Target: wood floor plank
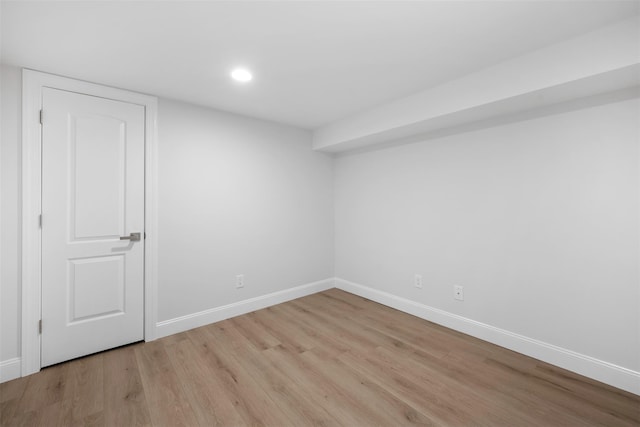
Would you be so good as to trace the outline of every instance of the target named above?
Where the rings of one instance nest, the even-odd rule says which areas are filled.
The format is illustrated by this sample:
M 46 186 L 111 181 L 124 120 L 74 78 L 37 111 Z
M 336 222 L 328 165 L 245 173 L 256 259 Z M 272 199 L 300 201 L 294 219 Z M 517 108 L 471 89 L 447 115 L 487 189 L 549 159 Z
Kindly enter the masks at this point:
M 397 372 L 404 377 L 415 381 L 433 391 L 443 399 L 454 402 L 469 412 L 475 420 L 480 420 L 488 425 L 539 425 L 540 421 L 539 417 L 547 414 L 546 407 L 542 409 L 535 418 L 530 416 L 531 408 L 506 399 L 507 395 L 496 393 L 496 389 L 503 388 L 504 384 L 500 387 L 479 390 L 474 387 L 470 387 L 469 376 L 472 372 L 466 372 L 464 378 L 457 378 L 449 376 L 438 364 L 427 364 L 417 362 L 410 357 L 398 357 L 398 352 L 393 349 L 379 347 L 375 353 L 375 358 L 386 366 L 389 372 Z M 492 373 L 488 373 L 494 382 L 500 377 L 494 377 Z M 505 376 L 502 381 L 509 381 Z
M 185 392 L 185 396 L 190 403 L 199 424 L 203 426 L 215 426 L 238 425 L 243 424 L 242 419 L 234 407 L 227 394 L 223 382 L 215 380 L 214 367 L 208 364 L 191 340 L 187 339 L 168 346 L 167 351 Z
M 17 379 L 0 384 L 0 402 L 5 402 L 9 400 L 15 399 L 19 399 L 23 394 L 25 390 L 28 383 L 30 377 L 23 377 Z
M 254 316 L 239 316 L 234 318 L 230 319 L 231 324 L 253 345 L 259 350 L 263 350 L 274 347 L 282 343 L 257 322 Z
M 338 421 L 333 418 L 323 407 L 307 397 L 305 391 L 293 381 L 272 366 L 259 350 L 254 347 L 248 341 L 232 355 L 257 384 L 262 388 L 279 408 L 295 425 L 315 425 L 324 426 L 339 425 Z M 229 337 L 240 332 L 229 327 L 218 331 Z M 218 341 L 225 341 L 218 334 Z
M 68 362 L 69 367 L 67 385 L 64 398 L 69 400 L 71 405 L 67 420 L 63 423 L 68 424 L 71 422 L 80 422 L 102 412 L 104 408 L 103 378 L 104 380 L 103 361 L 104 354 L 100 353 L 90 357 L 85 357 Z
M 350 350 L 350 346 L 341 340 L 335 338 L 335 331 L 323 323 L 316 322 L 298 311 L 290 305 L 282 304 L 271 308 L 284 322 L 296 324 L 300 330 L 310 338 L 313 342 L 313 348 L 321 347 L 327 352 L 332 352 L 334 356 Z
M 334 332 L 334 337 L 350 347 L 359 351 L 368 352 L 378 347 L 377 336 L 351 323 L 343 317 L 336 317 L 328 313 L 316 304 L 319 302 L 307 299 L 303 301 L 291 301 L 291 305 L 305 311 L 308 316 L 318 323 L 328 325 Z
M 29 377 L 23 377 L 0 384 L 0 425 L 8 425 L 9 421 L 21 413 L 20 407 L 23 406 L 20 402 L 29 381 Z
M 363 420 L 358 425 L 422 425 L 427 426 L 438 425 L 435 420 L 395 396 L 376 382 L 352 369 L 318 348 L 299 355 L 307 364 L 307 369 L 316 369 L 324 377 L 324 381 L 334 384 L 341 389 L 340 394 L 349 404 L 349 408 Z
M 198 347 L 207 362 L 215 367 L 215 380 L 223 383 L 226 391 L 239 414 L 244 421 L 244 425 L 265 426 L 273 426 L 277 425 L 290 426 L 294 425 L 290 418 L 280 410 L 273 400 L 248 373 L 245 368 L 237 360 L 233 355 L 238 351 L 242 351 L 240 340 L 232 344 L 232 339 L 224 332 L 233 327 L 227 322 L 219 322 L 224 325 L 215 324 L 187 332 L 192 340 L 203 344 Z
M 351 315 L 347 312 L 336 307 L 326 307 L 326 303 L 318 300 L 309 304 L 315 306 L 317 314 L 327 316 L 337 320 L 350 323 L 350 331 L 356 331 L 361 337 L 366 338 L 375 347 L 382 345 L 399 348 L 403 348 L 408 346 L 431 353 L 436 357 L 441 357 L 447 354 L 451 349 L 437 343 L 433 338 L 426 333 L 424 324 L 420 330 L 412 334 L 408 334 L 406 324 L 403 322 L 396 326 L 385 326 L 392 325 L 391 320 L 385 322 L 380 319 L 371 318 L 363 313 L 359 313 Z
M 494 361 L 488 360 L 491 364 L 511 373 L 516 376 L 521 376 L 520 380 L 512 383 L 511 392 L 520 395 L 532 394 L 536 396 L 545 396 L 544 400 L 547 407 L 562 413 L 571 415 L 576 418 L 585 418 L 589 420 L 584 425 L 612 426 L 640 426 L 640 419 L 633 419 L 620 412 L 616 412 L 604 405 L 594 405 L 586 399 L 584 395 L 576 394 L 569 389 L 558 384 L 554 381 L 533 374 L 520 371 L 516 367 L 503 364 L 498 364 Z
M 315 425 L 322 426 L 341 425 L 323 407 L 315 402 L 306 395 L 303 388 L 299 387 L 296 382 L 291 380 L 279 370 L 275 369 L 262 354 L 252 347 L 248 346 L 237 350 L 233 355 L 249 374 L 269 396 L 280 409 L 295 425 Z
M 410 333 L 414 336 L 428 337 L 431 347 L 435 347 L 443 340 L 442 348 L 446 351 L 463 348 L 468 352 L 483 354 L 494 351 L 497 347 L 491 344 L 467 335 L 424 320 L 414 316 L 408 315 L 400 317 L 397 316 L 398 311 L 394 309 L 365 299 L 338 289 L 332 289 L 328 291 L 310 296 L 312 298 L 324 299 L 326 304 L 330 307 L 339 307 L 339 303 L 343 300 L 349 303 L 348 307 L 343 307 L 343 313 L 349 313 L 348 308 L 352 306 L 370 308 L 366 310 L 358 310 L 351 313 L 354 319 L 362 319 L 372 327 L 380 327 L 386 325 L 396 325 L 395 332 L 405 334 Z
M 6 425 L 9 426 L 63 426 L 70 423 L 65 416 L 69 411 L 70 405 L 68 401 L 59 401 L 52 404 L 40 406 L 40 408 L 19 414 L 10 420 Z
M 314 295 L 317 307 L 323 311 L 341 317 L 357 324 L 366 329 L 371 329 L 386 336 L 382 339 L 392 339 L 397 341 L 392 343 L 399 347 L 409 344 L 428 352 L 440 357 L 452 351 L 458 350 L 462 347 L 466 351 L 485 356 L 490 353 L 493 347 L 485 347 L 483 342 L 464 335 L 452 335 L 451 332 L 442 334 L 449 331 L 439 326 L 413 316 L 396 316 L 398 311 L 333 288 L 328 294 L 323 293 Z M 375 306 L 376 310 L 368 310 L 348 311 L 352 306 L 358 307 L 365 303 Z M 346 305 L 340 305 L 341 296 L 351 302 Z
M 575 426 L 640 427 L 640 397 L 562 369 L 336 289 L 330 290 L 151 342 L 131 345 L 46 368 L 37 374 L 0 384 L 0 425 L 7 426 L 273 426 L 339 425 L 359 427 L 432 425 L 437 426 Z
M 306 400 L 312 400 L 315 405 L 321 406 L 324 410 L 333 415 L 345 425 L 357 425 L 367 418 L 362 416 L 356 416 L 353 405 L 346 409 L 344 403 L 347 402 L 346 395 L 332 383 L 327 381 L 323 376 L 319 375 L 312 369 L 300 363 L 300 354 L 282 345 L 262 351 L 263 356 L 270 362 L 272 369 L 276 370 L 283 376 L 296 385 L 296 390 L 305 395 Z
M 632 394 L 581 376 L 557 367 L 544 363 L 538 363 L 534 371 L 535 375 L 560 386 L 567 390 L 570 390 L 573 396 L 578 397 L 589 405 L 598 407 L 604 411 L 611 410 L 619 417 L 631 421 L 640 419 L 640 404 L 632 404 L 637 401 L 637 397 Z
M 356 354 L 349 352 L 340 356 L 339 360 L 352 369 L 371 379 L 393 395 L 432 417 L 441 425 L 467 425 L 472 424 L 482 426 L 493 425 L 482 418 L 474 417 L 469 408 L 470 402 L 463 400 L 463 396 L 452 396 L 441 383 L 435 390 L 432 382 L 421 385 L 418 378 L 409 378 L 391 367 L 390 365 L 373 356 L 372 353 L 364 354 Z
M 484 363 L 484 358 L 474 355 L 451 353 L 442 358 L 434 357 L 430 354 L 411 348 L 400 349 L 396 348 L 392 351 L 380 348 L 379 352 L 388 351 L 388 358 L 392 355 L 413 370 L 429 376 L 435 380 L 444 382 L 459 392 L 481 397 L 493 403 L 491 407 L 492 411 L 509 413 L 522 418 L 522 423 L 536 424 L 549 413 L 548 409 L 543 405 L 537 405 L 538 401 L 528 396 L 514 396 L 511 392 L 511 383 L 519 380 L 498 370 L 488 369 L 477 369 Z M 552 424 L 559 424 L 561 421 L 556 421 Z
M 151 426 L 151 420 L 137 361 L 135 351 L 141 344 L 124 347 L 104 353 L 103 359 L 104 367 L 104 412 L 103 416 L 105 425 L 110 426 Z
M 19 411 L 24 413 L 33 411 L 37 411 L 42 408 L 62 401 L 69 376 L 70 363 L 63 363 L 46 368 L 36 375 L 28 376 L 29 380 L 19 404 Z M 28 399 L 23 397 L 28 395 Z
M 176 372 L 169 359 L 163 341 L 159 340 L 134 348 L 138 365 L 151 420 L 154 425 L 191 426 L 198 424 L 190 404 L 186 399 Z
M 295 325 L 282 322 L 280 316 L 279 318 L 271 307 L 250 313 L 247 316 L 253 319 L 259 325 L 279 340 L 280 343 L 296 349 L 300 353 L 314 347 L 315 344 L 312 339 L 305 335 L 303 331 Z

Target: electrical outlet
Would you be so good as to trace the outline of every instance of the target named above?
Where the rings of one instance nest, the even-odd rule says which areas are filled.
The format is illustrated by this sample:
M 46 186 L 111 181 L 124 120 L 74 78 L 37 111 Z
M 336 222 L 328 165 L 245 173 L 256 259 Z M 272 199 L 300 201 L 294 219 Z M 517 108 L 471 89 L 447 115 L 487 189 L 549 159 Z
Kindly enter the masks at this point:
M 455 285 L 454 288 L 454 299 L 459 300 L 464 300 L 464 295 L 463 286 L 457 285 Z
M 418 274 L 415 274 L 414 277 L 414 286 L 417 288 L 423 288 L 423 279 L 422 275 Z
M 242 274 L 236 276 L 236 288 L 243 288 L 244 286 L 244 275 Z

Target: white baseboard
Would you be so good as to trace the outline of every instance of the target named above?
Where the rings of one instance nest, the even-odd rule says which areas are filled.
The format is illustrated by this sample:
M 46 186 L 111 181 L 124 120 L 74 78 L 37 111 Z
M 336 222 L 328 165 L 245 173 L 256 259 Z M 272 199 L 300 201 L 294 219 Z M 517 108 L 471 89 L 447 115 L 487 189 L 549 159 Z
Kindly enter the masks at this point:
M 6 382 L 21 377 L 21 358 L 12 358 L 4 361 L 0 361 L 0 383 Z
M 566 349 L 482 323 L 435 308 L 362 285 L 336 278 L 335 283 L 336 288 L 340 289 L 396 309 L 492 343 L 602 382 L 629 392 L 640 395 L 640 373 L 632 370 Z
M 261 296 L 214 308 L 183 316 L 159 322 L 156 325 L 156 338 L 160 338 L 216 322 L 244 314 L 278 304 L 291 300 L 327 290 L 334 287 L 334 278 L 324 280 L 311 283 Z

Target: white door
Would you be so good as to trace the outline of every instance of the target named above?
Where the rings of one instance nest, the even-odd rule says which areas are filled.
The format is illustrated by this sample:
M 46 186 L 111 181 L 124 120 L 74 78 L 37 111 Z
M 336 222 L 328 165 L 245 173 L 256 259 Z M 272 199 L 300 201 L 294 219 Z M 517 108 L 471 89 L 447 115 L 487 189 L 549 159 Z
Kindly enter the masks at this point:
M 46 366 L 143 339 L 144 203 L 144 141 L 145 110 L 143 106 L 45 87 L 43 91 L 42 164 L 42 343 L 41 366 Z M 140 233 L 141 239 L 137 241 L 132 233 Z

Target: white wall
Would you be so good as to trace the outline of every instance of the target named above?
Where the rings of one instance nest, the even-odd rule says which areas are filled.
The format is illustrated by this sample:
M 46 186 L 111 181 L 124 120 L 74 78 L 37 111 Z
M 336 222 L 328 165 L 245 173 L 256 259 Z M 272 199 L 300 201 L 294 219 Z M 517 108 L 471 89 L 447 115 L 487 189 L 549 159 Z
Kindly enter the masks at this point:
M 19 239 L 21 222 L 20 217 L 21 210 L 18 196 L 20 176 L 21 144 L 21 72 L 18 68 L 0 65 L 0 101 L 1 105 L 0 156 L 0 221 L 0 340 L 0 362 L 17 358 L 20 354 L 19 326 L 20 322 L 20 254 L 21 248 Z
M 365 286 L 635 371 L 640 371 L 639 256 L 639 102 L 637 98 L 388 149 L 343 156 L 335 162 L 336 277 Z M 465 301 L 456 301 L 453 297 L 453 285 L 464 285 Z M 424 276 L 424 289 L 417 289 L 412 285 L 415 272 Z
M 161 99 L 159 106 L 159 322 L 332 277 L 333 273 L 333 214 L 332 159 L 326 155 L 312 151 L 310 132 L 271 123 Z M 245 288 L 235 289 L 236 274 L 245 274 Z

